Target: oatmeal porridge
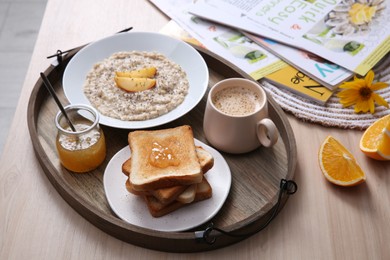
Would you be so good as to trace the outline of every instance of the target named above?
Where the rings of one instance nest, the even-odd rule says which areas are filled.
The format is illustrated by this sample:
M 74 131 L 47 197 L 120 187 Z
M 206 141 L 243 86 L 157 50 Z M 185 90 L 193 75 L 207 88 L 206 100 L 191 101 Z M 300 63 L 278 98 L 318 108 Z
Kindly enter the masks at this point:
M 131 52 L 119 52 L 94 65 L 90 72 L 87 75 L 84 87 L 84 93 L 93 106 L 103 115 L 126 121 L 138 121 L 152 119 L 167 113 L 181 104 L 184 100 L 189 88 L 189 83 L 185 72 L 179 65 L 171 61 L 161 54 L 154 52 L 147 52 L 133 51 Z M 146 67 L 154 67 L 158 70 L 155 76 L 156 82 L 156 86 L 147 90 L 136 92 L 127 92 L 117 87 L 114 81 L 115 71 L 125 71 L 142 69 Z

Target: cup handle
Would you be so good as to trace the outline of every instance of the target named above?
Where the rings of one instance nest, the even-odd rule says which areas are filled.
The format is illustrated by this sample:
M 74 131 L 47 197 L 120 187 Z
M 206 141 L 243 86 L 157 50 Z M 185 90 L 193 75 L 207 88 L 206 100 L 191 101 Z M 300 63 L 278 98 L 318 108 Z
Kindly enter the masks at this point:
M 257 126 L 256 133 L 257 131 L 257 136 L 261 144 L 265 147 L 270 147 L 274 145 L 277 142 L 278 138 L 278 131 L 273 121 L 267 118 L 262 119 L 258 124 L 257 122 Z

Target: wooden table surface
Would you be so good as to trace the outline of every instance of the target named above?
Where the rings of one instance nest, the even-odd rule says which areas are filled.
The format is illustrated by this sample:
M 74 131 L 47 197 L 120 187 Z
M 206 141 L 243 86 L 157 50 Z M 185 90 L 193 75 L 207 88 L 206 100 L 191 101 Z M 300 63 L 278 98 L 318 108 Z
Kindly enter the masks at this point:
M 59 49 L 64 50 L 102 38 L 132 25 L 135 31 L 150 31 L 157 32 L 170 20 L 149 2 L 145 0 L 94 1 L 90 0 L 76 1 L 49 0 L 34 51 L 8 138 L 6 142 L 0 164 L 0 259 L 87 259 L 180 258 L 185 257 L 190 259 L 209 258 L 247 259 L 251 258 L 264 259 L 390 259 L 390 163 L 374 161 L 364 156 L 359 149 L 359 141 L 362 131 L 328 128 L 300 121 L 292 116 L 288 115 L 297 142 L 298 158 L 295 180 L 299 187 L 298 192 L 292 196 L 275 220 L 263 231 L 237 244 L 214 251 L 190 254 L 176 254 L 149 250 L 123 242 L 105 233 L 91 224 L 70 207 L 60 196 L 46 177 L 35 156 L 27 125 L 27 106 L 31 91 L 39 77 L 39 72 L 44 71 L 51 63 L 45 58 Z M 317 155 L 321 142 L 330 134 L 339 139 L 355 156 L 367 175 L 367 182 L 356 187 L 348 188 L 337 187 L 329 183 L 323 178 L 318 163 Z

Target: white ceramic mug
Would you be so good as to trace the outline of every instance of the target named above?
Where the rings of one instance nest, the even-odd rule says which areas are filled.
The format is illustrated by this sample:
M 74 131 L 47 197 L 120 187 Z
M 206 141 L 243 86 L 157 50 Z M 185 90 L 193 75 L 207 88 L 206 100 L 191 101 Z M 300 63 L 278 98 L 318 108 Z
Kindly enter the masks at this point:
M 203 127 L 206 138 L 210 144 L 220 151 L 237 154 L 249 152 L 261 146 L 270 147 L 274 145 L 278 139 L 278 131 L 272 120 L 268 118 L 267 96 L 263 88 L 257 83 L 248 79 L 238 78 L 230 78 L 221 81 L 214 85 L 209 92 L 206 107 L 204 118 Z

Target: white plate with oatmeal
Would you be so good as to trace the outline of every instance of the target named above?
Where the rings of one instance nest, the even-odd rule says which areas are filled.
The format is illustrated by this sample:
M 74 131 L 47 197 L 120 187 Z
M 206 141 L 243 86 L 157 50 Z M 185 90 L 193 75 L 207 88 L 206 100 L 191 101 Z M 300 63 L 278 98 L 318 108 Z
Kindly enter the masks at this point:
M 179 118 L 194 108 L 204 96 L 207 89 L 209 79 L 208 68 L 202 56 L 193 47 L 182 41 L 158 33 L 144 32 L 128 32 L 114 35 L 92 43 L 80 50 L 69 62 L 64 72 L 63 81 L 64 92 L 70 103 L 86 104 L 91 105 L 99 111 L 101 124 L 117 128 L 130 129 L 139 129 L 153 127 L 167 123 Z M 154 77 L 156 83 L 154 87 L 143 91 L 128 92 L 118 87 L 114 80 L 115 72 L 120 72 L 143 69 L 150 67 L 155 67 L 157 71 Z
M 212 188 L 212 197 L 183 207 L 164 216 L 157 218 L 152 217 L 143 198 L 128 192 L 125 184 L 128 178 L 122 171 L 122 164 L 130 157 L 131 153 L 129 146 L 123 147 L 110 161 L 105 169 L 103 180 L 106 197 L 111 208 L 118 217 L 129 223 L 137 226 L 159 231 L 172 232 L 184 231 L 198 226 L 208 221 L 216 215 L 222 207 L 229 193 L 231 186 L 231 174 L 229 166 L 223 157 L 218 151 L 195 139 L 195 145 L 201 146 L 213 155 L 214 159 L 214 166 L 204 175 Z

